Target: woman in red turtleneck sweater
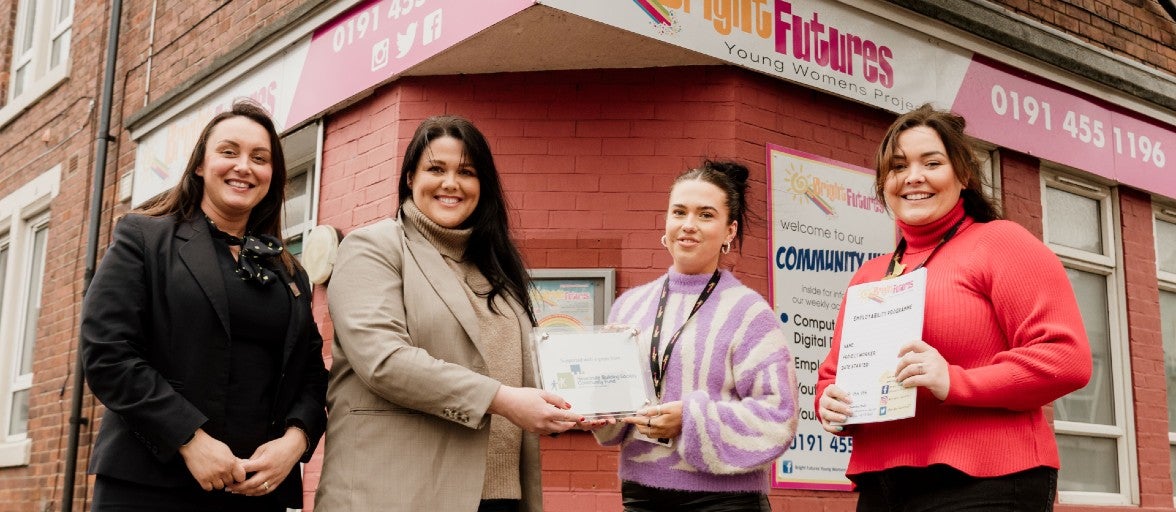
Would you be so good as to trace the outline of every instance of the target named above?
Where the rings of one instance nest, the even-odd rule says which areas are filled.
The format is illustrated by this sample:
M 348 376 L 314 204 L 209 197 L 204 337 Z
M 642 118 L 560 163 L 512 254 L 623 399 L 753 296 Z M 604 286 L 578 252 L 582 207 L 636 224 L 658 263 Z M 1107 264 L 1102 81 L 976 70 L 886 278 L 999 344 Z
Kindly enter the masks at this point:
M 893 259 L 895 276 L 925 266 L 928 270 L 923 339 L 909 343 L 901 351 L 895 378 L 905 387 L 919 387 L 915 418 L 841 427 L 850 411 L 847 394 L 834 385 L 843 318 L 838 318 L 833 347 L 819 370 L 816 408 L 825 430 L 838 435 L 853 435 L 855 442 L 847 473 L 859 492 L 858 511 L 1004 510 L 1047 511 L 1053 508 L 1059 458 L 1055 438 L 1041 407 L 1087 384 L 1092 370 L 1091 353 L 1074 293 L 1059 260 L 1044 244 L 1019 225 L 1002 219 L 981 189 L 979 169 L 965 135 L 963 117 L 925 105 L 899 118 L 889 129 L 878 151 L 876 191 L 896 218 L 906 250 L 869 261 L 854 274 L 851 285 L 883 279 Z

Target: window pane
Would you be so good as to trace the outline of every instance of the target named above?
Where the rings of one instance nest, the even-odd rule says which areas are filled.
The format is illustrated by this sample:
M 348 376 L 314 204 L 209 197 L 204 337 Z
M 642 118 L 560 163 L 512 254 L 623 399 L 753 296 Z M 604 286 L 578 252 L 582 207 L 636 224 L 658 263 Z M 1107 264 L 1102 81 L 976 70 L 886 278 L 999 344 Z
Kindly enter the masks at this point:
M 15 70 L 12 86 L 13 91 L 11 96 L 18 97 L 23 93 L 25 83 L 28 73 L 27 73 L 30 67 L 28 63 Z
M 1058 434 L 1056 437 L 1060 452 L 1061 464 L 1058 486 L 1060 491 L 1075 491 L 1119 493 L 1117 441 L 1111 439 L 1066 435 Z
M 1098 200 L 1047 187 L 1046 210 L 1048 231 L 1047 240 L 1053 243 L 1098 254 L 1103 254 L 1100 207 Z
M 41 288 L 45 256 L 45 247 L 47 235 L 47 228 L 43 226 L 36 230 L 34 234 L 32 260 L 29 275 L 28 299 L 24 324 L 24 332 L 22 344 L 20 351 L 21 359 L 18 375 L 24 375 L 32 372 L 33 356 L 36 338 L 36 331 L 40 310 Z
M 51 46 L 50 69 L 55 68 L 60 65 L 68 48 L 70 33 L 68 31 L 53 39 Z
M 8 428 L 8 435 L 17 435 L 27 433 L 28 415 L 28 395 L 29 391 L 27 389 L 13 393 L 10 414 L 10 420 Z
M 1159 269 L 1169 272 L 1176 273 L 1176 223 L 1169 222 L 1158 219 L 1156 221 L 1156 236 L 1157 258 Z
M 59 0 L 56 12 L 56 17 L 55 19 L 57 25 L 69 19 L 71 15 L 73 0 Z
M 1055 402 L 1055 418 L 1059 420 L 1108 425 L 1115 425 L 1114 402 L 1110 357 L 1110 331 L 1107 298 L 1107 277 L 1068 268 L 1066 271 L 1077 298 L 1093 356 L 1093 372 L 1090 382 L 1083 388 L 1070 394 Z
M 1164 350 L 1164 365 L 1167 382 L 1169 430 L 1176 428 L 1176 293 L 1161 290 L 1159 294 L 1163 346 Z
M 1176 484 L 1176 447 L 1170 447 L 1170 479 Z
M 301 224 L 308 221 L 309 209 L 309 195 L 307 189 L 308 173 L 303 173 L 288 179 L 286 186 L 286 195 L 284 223 L 283 229 Z
M 285 248 L 292 256 L 301 261 L 301 255 L 303 251 L 303 238 L 301 234 L 293 236 L 285 241 Z
M 35 24 L 37 3 L 36 0 L 26 0 L 21 7 L 23 15 L 21 33 L 23 37 L 20 42 L 19 53 L 22 56 L 32 48 L 35 34 Z

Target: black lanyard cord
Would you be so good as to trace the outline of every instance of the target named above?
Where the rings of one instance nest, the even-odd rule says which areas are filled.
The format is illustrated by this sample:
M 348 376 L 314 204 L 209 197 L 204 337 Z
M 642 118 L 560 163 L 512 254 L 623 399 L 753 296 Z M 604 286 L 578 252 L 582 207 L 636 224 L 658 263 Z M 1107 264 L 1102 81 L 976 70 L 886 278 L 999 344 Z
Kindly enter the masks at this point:
M 656 395 L 660 400 L 666 369 L 673 349 L 687 323 L 697 312 L 711 295 L 720 280 L 721 274 L 720 270 L 716 270 L 697 299 L 691 311 L 682 324 L 668 340 L 664 354 L 659 358 L 660 342 L 665 311 L 668 300 L 670 275 L 664 281 L 655 319 L 651 341 L 650 366 Z
M 899 276 L 904 272 L 905 266 L 901 262 L 906 250 L 907 244 L 905 238 L 901 238 L 896 248 L 888 265 L 886 273 L 882 279 L 887 279 Z M 924 267 L 946 242 L 953 238 L 967 217 L 964 217 L 950 228 L 939 241 L 925 260 L 913 269 L 912 272 Z

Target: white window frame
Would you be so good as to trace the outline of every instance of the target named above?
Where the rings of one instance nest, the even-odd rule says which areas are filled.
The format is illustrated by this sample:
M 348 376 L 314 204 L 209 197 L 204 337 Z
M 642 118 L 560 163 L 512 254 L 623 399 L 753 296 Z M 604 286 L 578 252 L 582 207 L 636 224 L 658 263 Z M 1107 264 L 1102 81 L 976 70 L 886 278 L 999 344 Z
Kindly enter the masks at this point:
M 38 231 L 45 230 L 48 236 L 49 213 L 45 212 L 18 224 L 21 233 L 9 232 L 7 237 L 10 244 L 10 259 L 8 268 L 13 271 L 9 275 L 20 288 L 16 290 L 17 302 L 9 306 L 16 315 L 13 335 L 6 351 L 11 356 L 10 375 L 5 401 L 8 405 L 7 410 L 0 414 L 5 420 L 0 426 L 0 434 L 4 434 L 7 442 L 18 442 L 28 438 L 27 433 L 12 434 L 9 430 L 12 400 L 15 394 L 22 391 L 31 391 L 33 380 L 32 370 L 22 373 L 20 367 L 25 356 L 24 349 L 24 335 L 27 328 L 28 309 L 32 307 L 37 309 L 34 324 L 39 317 L 44 293 L 44 286 L 46 251 L 35 255 L 33 242 Z M 30 297 L 29 293 L 33 283 L 29 280 L 33 266 L 39 263 L 41 268 L 40 283 L 37 297 Z
M 17 376 L 27 300 L 29 260 L 33 231 L 42 226 L 49 226 L 49 205 L 59 192 L 61 167 L 57 166 L 40 175 L 8 195 L 0 198 L 0 236 L 9 246 L 9 258 L 1 292 L 3 308 L 0 312 L 0 467 L 25 466 L 30 462 L 31 440 L 28 433 L 8 436 L 13 393 L 25 389 L 31 389 L 34 375 L 30 373 Z M 44 276 L 48 274 L 43 267 L 41 296 L 44 297 Z
M 1165 271 L 1160 268 L 1160 241 L 1158 236 L 1154 236 L 1156 256 L 1156 264 L 1157 282 L 1160 292 L 1176 293 L 1176 273 Z M 1176 205 L 1153 203 L 1153 234 L 1158 234 L 1158 222 L 1164 222 L 1176 224 Z M 1170 423 L 1168 436 L 1170 448 L 1176 448 L 1176 425 Z M 1176 495 L 1174 495 L 1172 504 L 1176 505 Z
M 1112 394 L 1115 399 L 1114 425 L 1104 425 L 1058 420 L 1054 420 L 1055 434 L 1116 440 L 1118 470 L 1119 492 L 1115 493 L 1076 491 L 1059 491 L 1059 502 L 1067 504 L 1098 505 L 1129 505 L 1139 503 L 1134 431 L 1134 419 L 1131 410 L 1133 399 L 1129 380 L 1130 372 L 1129 340 L 1125 316 L 1125 288 L 1120 239 L 1118 201 L 1118 190 L 1092 176 L 1044 164 L 1040 173 L 1043 234 L 1046 243 L 1058 256 L 1065 267 L 1106 277 L 1108 326 L 1110 338 L 1109 348 Z M 1071 193 L 1098 201 L 1101 221 L 1102 252 L 1098 254 L 1053 243 L 1049 240 L 1048 188 Z
M 288 246 L 292 241 L 304 241 L 311 230 L 317 225 L 318 209 L 318 193 L 321 176 L 321 161 L 323 137 L 323 123 L 317 121 L 308 128 L 312 131 L 314 148 L 309 153 L 302 155 L 294 155 L 292 159 L 284 146 L 283 150 L 287 157 L 287 183 L 293 178 L 304 174 L 308 176 L 306 185 L 307 189 L 304 197 L 307 202 L 306 209 L 308 214 L 306 221 L 289 226 L 283 225 L 282 233 L 283 243 Z M 283 136 L 283 144 L 287 140 L 286 137 L 309 127 L 305 126 L 296 130 L 291 130 Z M 285 210 L 283 211 L 283 224 L 288 220 Z
M 68 77 L 72 39 L 72 24 L 75 0 L 19 0 L 15 28 L 10 46 L 11 62 L 4 106 L 0 108 L 0 126 L 6 124 Z M 59 61 L 55 67 L 50 64 L 53 42 L 64 37 L 64 43 Z M 18 69 L 28 65 L 27 78 L 18 94 L 15 82 Z M 19 42 L 31 36 L 32 40 L 30 50 L 18 55 Z M 32 34 L 28 34 L 29 26 L 24 23 L 31 11 L 33 17 L 31 25 Z M 59 10 L 63 2 L 68 10 L 65 14 Z

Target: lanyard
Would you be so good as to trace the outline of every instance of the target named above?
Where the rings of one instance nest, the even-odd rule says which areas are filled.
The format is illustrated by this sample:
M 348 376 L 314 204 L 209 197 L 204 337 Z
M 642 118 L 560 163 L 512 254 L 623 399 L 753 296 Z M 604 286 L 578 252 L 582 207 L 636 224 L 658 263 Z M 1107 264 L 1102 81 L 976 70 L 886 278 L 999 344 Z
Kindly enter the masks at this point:
M 897 277 L 903 273 L 906 267 L 900 262 L 905 253 L 907 243 L 904 237 L 902 238 L 892 256 L 883 279 L 888 279 Z M 944 244 L 951 239 L 955 235 L 965 219 L 961 219 L 947 231 L 930 253 L 926 259 L 917 266 L 912 271 L 917 270 L 925 266 Z
M 657 310 L 651 342 L 650 365 L 656 395 L 660 400 L 666 368 L 673 349 L 686 324 L 702 306 L 709 297 L 719 282 L 721 275 L 720 271 L 716 270 L 702 292 L 697 299 L 690 313 L 675 333 L 670 337 L 663 355 L 659 358 L 660 341 L 664 314 L 668 299 L 670 277 L 668 275 L 664 282 Z

